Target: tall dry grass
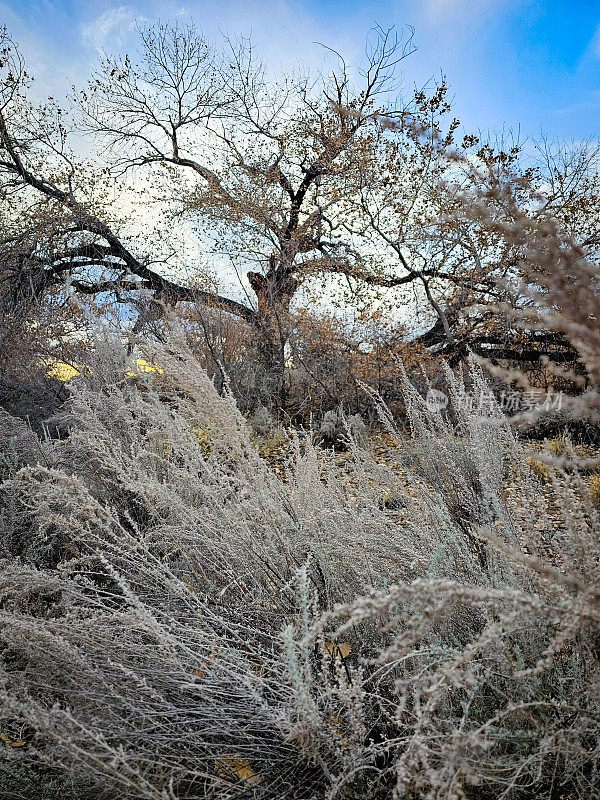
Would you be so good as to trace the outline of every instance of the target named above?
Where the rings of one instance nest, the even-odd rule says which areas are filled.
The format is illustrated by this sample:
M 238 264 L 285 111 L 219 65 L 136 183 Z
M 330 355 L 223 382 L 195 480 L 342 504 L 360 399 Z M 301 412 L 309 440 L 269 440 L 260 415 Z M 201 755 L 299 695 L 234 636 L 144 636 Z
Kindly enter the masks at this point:
M 593 797 L 599 790 L 598 515 L 577 473 L 556 474 L 551 496 L 542 495 L 521 447 L 493 400 L 475 364 L 468 390 L 485 398 L 485 413 L 472 413 L 463 402 L 466 388 L 451 375 L 455 423 L 432 411 L 407 383 L 405 388 L 413 435 L 407 442 L 382 408 L 403 473 L 373 461 L 368 452 L 355 447 L 352 483 L 305 439 L 295 436 L 285 482 L 257 456 L 246 422 L 228 396 L 220 396 L 177 334 L 167 345 L 139 345 L 158 371 L 127 376 L 121 349 L 109 342 L 98 343 L 89 373 L 73 383 L 61 441 L 46 442 L 40 464 L 11 462 L 2 488 L 1 547 L 2 781 L 6 798 L 33 791 L 40 796 L 162 798 L 246 797 L 365 797 L 458 798 Z M 383 493 L 397 498 L 394 511 L 380 501 Z

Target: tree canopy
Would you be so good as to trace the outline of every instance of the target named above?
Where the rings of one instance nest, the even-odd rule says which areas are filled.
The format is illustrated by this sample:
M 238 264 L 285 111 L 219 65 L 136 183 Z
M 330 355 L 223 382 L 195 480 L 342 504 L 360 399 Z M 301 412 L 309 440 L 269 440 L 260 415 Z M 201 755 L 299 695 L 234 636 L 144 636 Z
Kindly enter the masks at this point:
M 38 107 L 29 100 L 30 79 L 18 48 L 4 30 L 0 48 L 0 187 L 4 207 L 0 248 L 3 307 L 16 310 L 53 287 L 132 304 L 138 314 L 138 329 L 161 313 L 162 306 L 190 301 L 230 313 L 253 328 L 276 395 L 284 392 L 285 350 L 292 329 L 291 309 L 299 288 L 334 281 L 344 289 L 347 303 L 377 296 L 398 305 L 407 300 L 395 290 L 412 289 L 417 308 L 431 324 L 419 342 L 461 354 L 467 347 L 501 358 L 534 359 L 563 343 L 542 332 L 525 343 L 499 306 L 527 307 L 529 295 L 519 284 L 524 241 L 505 236 L 506 227 L 527 216 L 530 225 L 550 218 L 592 258 L 598 257 L 598 147 L 586 144 L 571 149 L 539 142 L 536 160 L 523 158 L 523 146 L 516 140 L 495 141 L 459 132 L 444 81 L 406 96 L 399 91 L 398 66 L 412 51 L 412 40 L 378 27 L 369 34 L 363 66 L 356 72 L 334 52 L 335 67 L 325 75 L 299 70 L 273 79 L 248 40 L 226 39 L 218 50 L 192 27 L 160 26 L 139 30 L 141 58 L 105 57 L 85 88 L 76 91 L 65 109 L 53 99 Z M 225 255 L 245 277 L 246 297 L 231 297 L 208 288 L 197 263 L 172 264 L 168 236 L 154 237 L 143 226 L 134 234 L 114 199 L 115 187 L 128 186 L 130 207 L 144 207 L 151 189 L 167 227 L 183 222 L 216 257 Z M 71 141 L 82 134 L 96 143 L 93 152 L 82 155 Z

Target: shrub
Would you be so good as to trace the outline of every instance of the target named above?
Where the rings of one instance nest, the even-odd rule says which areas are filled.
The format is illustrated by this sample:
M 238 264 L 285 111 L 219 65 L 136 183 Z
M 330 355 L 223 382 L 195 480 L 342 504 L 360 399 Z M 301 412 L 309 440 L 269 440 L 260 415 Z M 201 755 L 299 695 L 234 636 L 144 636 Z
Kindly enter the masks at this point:
M 293 455 L 283 484 L 256 453 L 246 422 L 228 396 L 221 396 L 180 339 L 164 345 L 144 346 L 144 357 L 162 370 L 128 381 L 112 356 L 70 385 L 69 437 L 52 443 L 48 463 L 25 465 L 2 484 L 0 527 L 5 557 L 0 577 L 2 686 L 0 693 L 3 723 L 24 738 L 25 746 L 6 750 L 16 768 L 44 778 L 61 769 L 63 797 L 176 798 L 234 797 L 474 798 L 593 797 L 600 789 L 598 724 L 598 518 L 577 474 L 554 475 L 552 490 L 561 514 L 558 528 L 536 486 L 520 446 L 495 407 L 476 415 L 460 404 L 460 385 L 454 382 L 457 428 L 405 387 L 414 435 L 412 463 L 384 408 L 380 412 L 397 443 L 398 469 L 373 462 L 368 451 L 353 450 L 354 483 L 350 484 L 332 462 L 292 434 Z M 392 493 L 402 499 L 400 520 L 380 499 Z M 204 450 L 195 429 L 210 430 L 210 452 Z M 43 549 L 49 541 L 60 542 L 52 561 Z M 474 373 L 472 384 L 485 393 L 481 375 Z M 30 545 L 15 552 L 17 534 Z M 505 494 L 505 478 L 516 488 Z
M 575 444 L 585 447 L 596 446 L 600 445 L 600 426 L 596 420 L 574 417 L 565 412 L 551 412 L 537 415 L 535 419 L 517 424 L 516 429 L 522 437 L 534 441 L 541 441 L 545 439 L 556 439 L 568 438 Z
M 558 458 L 574 458 L 582 460 L 591 456 L 587 448 L 581 445 L 577 445 L 573 443 L 568 435 L 564 433 L 546 442 L 546 446 L 549 452 L 554 456 Z
M 589 489 L 591 498 L 595 506 L 598 507 L 600 506 L 600 474 L 596 473 L 591 476 L 589 483 Z
M 552 471 L 548 464 L 535 458 L 528 458 L 527 462 L 533 474 L 538 478 L 541 483 L 548 483 L 551 479 Z
M 326 412 L 323 417 L 319 429 L 318 440 L 320 444 L 333 447 L 339 450 L 346 450 L 353 444 L 359 447 L 366 447 L 368 434 L 366 425 L 360 415 L 356 414 L 347 417 L 341 408 L 337 411 L 331 410 Z
M 272 416 L 268 409 L 261 405 L 259 405 L 251 416 L 249 420 L 250 425 L 255 434 L 259 436 L 266 436 L 276 427 Z

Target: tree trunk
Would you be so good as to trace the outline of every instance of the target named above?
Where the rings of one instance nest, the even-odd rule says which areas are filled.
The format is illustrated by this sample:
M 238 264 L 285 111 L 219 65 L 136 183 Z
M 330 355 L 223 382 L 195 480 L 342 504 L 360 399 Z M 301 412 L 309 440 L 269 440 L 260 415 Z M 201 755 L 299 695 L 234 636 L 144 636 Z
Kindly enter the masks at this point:
M 286 402 L 286 380 L 285 347 L 291 331 L 290 309 L 292 298 L 296 288 L 291 281 L 278 281 L 251 271 L 248 275 L 249 282 L 257 297 L 259 314 L 258 331 L 258 354 L 265 376 L 265 387 L 271 401 L 278 410 L 284 410 Z

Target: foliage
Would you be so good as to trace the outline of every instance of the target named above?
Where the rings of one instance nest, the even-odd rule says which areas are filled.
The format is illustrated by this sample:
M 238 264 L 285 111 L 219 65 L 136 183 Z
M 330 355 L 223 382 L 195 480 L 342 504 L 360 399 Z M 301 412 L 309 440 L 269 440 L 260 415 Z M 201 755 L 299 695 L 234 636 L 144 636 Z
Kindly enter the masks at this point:
M 260 407 L 267 409 L 269 414 L 276 417 L 278 413 L 297 424 L 310 425 L 311 418 L 321 418 L 326 411 L 337 410 L 341 403 L 349 413 L 362 415 L 372 422 L 376 419 L 366 386 L 377 392 L 396 414 L 403 410 L 397 364 L 402 361 L 411 373 L 424 366 L 428 367 L 435 361 L 424 348 L 409 341 L 405 328 L 386 319 L 381 310 L 364 311 L 352 320 L 315 312 L 310 307 L 293 309 L 290 320 L 291 330 L 286 358 L 286 409 L 277 409 L 259 352 L 260 344 L 243 325 L 221 312 L 188 305 L 179 309 L 175 315 L 185 330 L 189 345 L 220 391 L 226 386 L 233 394 L 240 408 L 251 415 Z

